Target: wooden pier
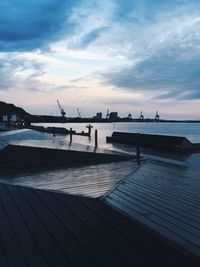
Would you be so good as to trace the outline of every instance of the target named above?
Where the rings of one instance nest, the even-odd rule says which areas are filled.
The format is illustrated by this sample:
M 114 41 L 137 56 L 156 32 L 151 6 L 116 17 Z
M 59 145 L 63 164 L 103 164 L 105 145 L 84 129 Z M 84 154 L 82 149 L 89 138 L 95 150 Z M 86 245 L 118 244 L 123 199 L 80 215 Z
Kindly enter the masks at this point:
M 178 166 L 173 164 L 156 161 L 148 161 L 135 172 L 130 173 L 113 191 L 104 198 L 104 202 L 124 213 L 131 218 L 138 221 L 147 226 L 160 235 L 171 241 L 177 246 L 195 255 L 200 258 L 200 181 L 199 173 L 191 170 L 183 166 Z
M 22 172 L 1 173 L 0 180 L 0 267 L 21 267 L 25 266 L 36 267 L 50 266 L 54 267 L 79 266 L 96 267 L 94 266 L 116 267 L 120 266 L 163 267 L 200 267 L 200 177 L 198 168 L 192 169 L 169 162 L 165 162 L 158 160 L 144 159 L 138 167 L 135 158 L 119 153 L 110 152 L 106 154 L 97 147 L 91 154 L 89 146 L 83 150 L 83 146 L 77 146 L 82 151 L 73 152 L 73 144 L 66 153 L 66 144 L 61 141 L 57 143 L 45 138 L 42 142 L 34 132 L 30 132 L 34 140 L 30 141 L 27 137 L 27 133 L 22 131 L 19 136 L 18 131 L 12 138 L 5 133 L 0 144 L 0 153 L 6 152 L 6 148 L 10 143 L 11 148 L 26 150 L 21 156 L 24 161 L 27 151 L 27 143 L 31 152 L 59 150 L 58 154 L 75 156 L 80 154 L 90 159 L 87 165 L 73 167 L 69 165 L 63 167 L 41 170 L 25 168 Z M 21 135 L 28 139 L 21 141 Z M 17 154 L 10 153 L 17 159 Z M 1 163 L 5 163 L 3 156 Z
M 174 247 L 162 238 L 147 229 L 133 220 L 131 220 L 100 200 L 73 196 L 64 194 L 32 189 L 19 186 L 0 184 L 0 266 L 20 267 L 27 266 L 51 266 L 55 267 L 78 266 L 150 266 L 154 267 L 169 266 L 197 266 L 198 262 L 185 252 Z

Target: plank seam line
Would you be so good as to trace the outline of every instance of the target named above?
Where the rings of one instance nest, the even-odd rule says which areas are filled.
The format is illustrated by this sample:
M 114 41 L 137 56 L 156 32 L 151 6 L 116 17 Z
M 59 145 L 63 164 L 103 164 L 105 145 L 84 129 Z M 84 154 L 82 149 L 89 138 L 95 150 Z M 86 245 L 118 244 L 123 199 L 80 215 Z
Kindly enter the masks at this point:
M 156 187 L 157 188 L 152 187 L 152 183 L 148 184 L 150 183 L 147 181 L 145 181 L 145 184 L 141 185 L 142 184 L 137 181 L 138 180 L 131 181 L 133 180 L 126 180 L 130 183 L 134 185 L 135 184 L 139 185 L 140 187 L 144 187 L 151 190 L 153 191 L 151 192 L 155 191 L 159 193 L 161 193 L 171 198 L 186 204 L 189 207 L 193 209 L 196 209 L 200 206 L 194 205 L 195 204 L 190 202 L 188 203 L 187 199 L 183 198 L 183 193 L 182 195 L 180 191 L 178 197 L 177 197 L 177 192 L 173 192 L 167 193 L 169 192 L 165 190 L 159 187 L 160 188 Z
M 104 217 L 96 212 L 96 211 L 90 208 L 86 203 L 79 200 L 77 201 L 79 201 L 84 205 L 90 210 L 103 220 L 105 222 L 108 224 L 117 231 L 121 234 L 131 242 L 138 247 L 142 248 L 142 250 L 143 250 L 150 256 L 155 259 L 153 255 L 143 246 L 136 242 L 132 239 L 130 239 L 128 235 L 121 231 L 114 225 L 109 221 L 104 218 L 106 217 Z M 100 201 L 102 200 L 96 200 L 99 201 L 102 205 L 103 203 L 106 207 L 113 208 L 113 207 L 108 206 L 107 203 Z M 119 214 L 121 215 L 119 216 L 123 216 L 123 214 L 119 212 L 120 211 L 114 208 L 115 211 Z M 131 222 L 133 221 L 131 220 L 130 220 Z M 157 257 L 156 260 L 158 260 Z
M 98 262 L 96 262 L 96 260 L 87 250 L 81 243 L 75 235 L 67 228 L 63 222 L 56 214 L 56 213 L 51 210 L 46 203 L 40 196 L 37 192 L 37 190 L 34 190 L 37 195 L 43 203 L 47 208 L 58 220 L 65 229 L 66 231 L 70 233 L 70 234 L 77 242 L 84 250 L 88 255 L 89 256 L 98 264 Z M 49 193 L 54 196 L 54 193 L 50 192 Z M 65 208 L 62 203 L 61 203 L 64 208 Z M 70 213 L 72 213 L 74 215 L 71 211 L 70 209 Z M 56 200 L 58 201 L 57 197 Z
M 58 248 L 59 248 L 63 255 L 71 264 L 73 266 L 72 262 L 71 261 L 66 255 L 62 248 L 60 246 L 57 241 L 54 237 L 51 232 L 43 221 L 35 210 L 32 206 L 30 202 L 30 200 L 28 200 L 25 196 L 24 192 L 23 192 L 19 189 L 22 194 L 28 203 L 30 207 L 33 211 L 37 217 L 40 222 L 46 230 L 49 235 L 52 239 L 57 247 Z M 32 190 L 33 192 L 33 189 Z
M 28 266 L 25 255 L 24 256 L 24 252 L 22 248 L 21 244 L 19 240 L 16 232 L 11 220 L 6 208 L 2 200 L 1 199 L 2 203 L 2 204 L 4 208 L 6 214 L 11 226 L 13 232 L 15 236 L 15 238 L 17 241 L 21 252 L 23 257 L 23 259 L 27 266 Z M 4 188 L 3 189 L 3 190 L 6 189 L 6 190 L 10 196 L 9 190 L 8 192 L 8 189 L 7 188 L 5 184 L 4 186 L 3 184 L 3 188 L 4 187 L 6 187 L 6 188 Z M 18 208 L 15 203 L 14 201 L 14 205 L 17 209 L 18 211 Z M 11 195 L 10 197 L 12 201 Z
M 133 207 L 131 206 L 129 206 L 123 203 L 122 201 L 118 200 L 119 202 L 128 208 L 137 213 L 141 216 L 145 217 L 148 220 L 152 222 L 154 223 L 152 224 L 156 224 L 159 225 L 163 228 L 169 231 L 185 240 L 193 245 L 194 247 L 199 248 L 200 248 L 200 247 L 185 237 L 182 236 L 173 230 L 170 229 L 165 227 L 165 226 L 155 221 L 155 219 L 149 218 L 145 216 L 145 215 L 141 213 L 141 215 L 138 211 L 134 211 Z M 140 208 L 142 207 L 138 204 L 134 204 L 137 206 Z M 173 225 L 174 225 L 174 224 L 170 222 L 167 220 L 165 220 L 169 223 Z M 155 215 L 158 217 L 162 219 L 164 219 L 158 215 Z M 119 198 L 124 199 L 124 198 L 118 195 Z
M 99 240 L 101 240 L 102 243 L 106 245 L 105 246 L 110 248 L 113 253 L 115 254 L 124 261 L 126 262 L 126 264 L 130 266 L 130 265 L 126 260 L 126 258 L 125 258 L 118 253 L 118 252 L 114 250 L 116 249 L 113 249 L 111 245 L 110 245 L 102 238 L 100 234 L 99 234 L 94 230 L 93 230 L 91 226 L 84 222 L 79 216 L 74 213 L 70 207 L 66 206 L 66 204 L 61 200 L 54 195 L 54 196 L 64 207 L 68 208 L 73 215 L 84 225 L 89 229 L 90 229 L 90 231 L 96 235 Z M 79 201 L 77 197 L 73 197 L 77 200 L 76 201 L 80 202 L 83 206 L 84 206 L 82 202 Z M 86 208 L 89 210 L 87 207 Z
M 100 200 L 102 200 L 102 201 L 108 196 L 116 189 L 119 188 L 117 187 L 121 185 L 119 184 L 121 184 L 125 181 L 127 180 L 131 173 L 135 173 L 134 174 L 139 171 L 142 166 L 146 163 L 146 160 L 144 160 L 142 164 L 142 165 L 137 166 L 136 164 L 136 168 L 131 171 L 123 178 L 117 183 L 116 183 L 114 187 L 113 187 L 109 190 L 101 197 L 100 196 Z M 136 162 L 136 160 L 133 161 Z
M 165 215 L 167 215 L 167 217 L 172 217 L 172 221 L 173 219 L 178 222 L 176 224 L 168 219 L 165 220 L 173 225 L 178 227 L 179 226 L 178 223 L 179 221 L 187 226 L 188 224 L 184 221 L 180 219 L 180 220 L 176 217 L 173 215 L 168 214 L 166 211 L 162 211 L 162 209 L 158 207 L 158 208 L 155 207 L 149 204 L 149 206 L 146 202 L 142 200 L 137 196 L 133 198 L 132 197 L 129 193 L 127 195 L 129 199 L 126 198 L 121 195 L 123 194 L 124 196 L 124 192 L 119 190 L 119 194 L 115 193 L 119 196 L 123 198 L 129 202 L 134 204 L 135 202 L 140 203 L 144 206 L 146 206 L 147 207 L 142 209 L 150 210 L 148 209 L 148 205 L 150 208 L 150 209 L 154 209 L 154 210 L 159 212 L 161 215 L 163 212 L 164 217 L 160 217 L 162 216 L 151 212 L 151 214 L 155 214 L 154 215 L 164 219 L 166 218 Z M 181 226 L 180 227 L 181 229 L 185 231 L 189 234 L 193 235 L 200 240 L 200 232 L 199 235 L 195 234 L 192 232 L 187 230 Z M 191 225 L 192 228 L 196 228 L 198 230 L 200 229 Z M 130 198 L 134 200 L 129 200 Z
M 194 256 L 194 257 L 199 259 L 199 255 L 198 255 L 194 252 L 191 251 L 190 248 L 186 248 L 180 244 L 176 242 L 171 239 L 168 238 L 168 235 L 160 233 L 150 226 L 142 222 L 141 220 L 137 219 L 131 215 L 127 214 L 127 213 L 120 209 L 120 212 L 124 215 L 140 224 L 147 229 L 166 242 L 171 243 L 174 247 L 180 251 L 181 251 L 187 254 L 187 255 Z M 172 233 L 175 233 L 173 232 L 161 225 L 156 222 L 153 221 L 143 215 L 138 213 L 138 212 L 133 210 L 133 209 L 128 206 L 124 205 L 125 204 L 119 201 L 121 204 L 122 205 L 131 210 L 135 213 L 135 212 L 142 216 L 146 219 L 150 221 L 150 223 L 156 224 L 158 225 L 166 231 L 166 230 Z M 184 238 L 178 235 L 176 236 L 179 236 L 183 241 Z M 119 211 L 119 209 L 115 207 L 113 208 Z M 197 249 L 198 247 L 194 245 Z
M 152 197 L 151 197 L 147 195 L 146 194 L 143 198 L 148 202 L 148 201 L 152 201 L 155 205 L 158 204 L 161 208 L 169 210 L 170 212 L 178 214 L 178 216 L 183 217 L 183 220 L 185 217 L 185 219 L 189 220 L 191 219 L 185 216 L 187 215 L 180 213 L 180 210 L 177 211 L 172 208 L 174 207 L 165 207 L 167 204 L 168 203 L 159 198 L 154 196 Z M 200 230 L 200 222 L 198 221 L 196 221 L 192 219 L 192 222 L 193 220 L 195 224 L 197 223 L 199 224 L 198 228 L 197 226 L 194 226 L 188 223 L 188 224 L 197 229 Z M 138 188 L 136 190 L 135 188 L 137 196 L 138 195 L 143 193 L 138 189 Z M 163 203 L 165 204 L 159 204 L 157 203 L 158 201 Z M 125 188 L 121 188 L 122 192 L 124 193 L 122 189 L 124 189 L 125 191 Z M 127 188 L 126 190 L 129 191 L 130 192 Z
M 8 191 L 10 195 L 10 196 L 15 204 L 15 207 L 16 205 L 18 211 L 22 218 L 30 234 L 34 241 L 34 242 L 40 253 L 45 262 L 46 262 L 47 266 L 49 266 L 49 265 L 45 257 L 45 256 L 41 250 L 36 239 L 35 238 L 32 232 L 25 219 L 23 214 L 19 208 L 16 204 L 16 202 L 13 198 L 12 194 L 10 192 L 8 188 Z M 18 186 L 14 186 L 19 193 L 21 193 L 18 188 Z M 6 186 L 7 188 L 7 185 Z
M 0 234 L 0 241 L 2 245 L 2 249 L 4 253 L 7 266 L 9 266 L 8 260 L 8 256 L 6 252 L 5 246 L 1 236 Z

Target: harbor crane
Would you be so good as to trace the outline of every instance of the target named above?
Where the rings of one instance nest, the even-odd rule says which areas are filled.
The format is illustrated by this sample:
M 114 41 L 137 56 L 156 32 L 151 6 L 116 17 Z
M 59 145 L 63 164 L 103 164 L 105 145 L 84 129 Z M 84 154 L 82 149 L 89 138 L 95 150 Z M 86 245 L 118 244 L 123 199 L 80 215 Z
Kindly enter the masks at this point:
M 109 119 L 110 116 L 109 109 L 107 109 L 106 119 Z
M 156 111 L 155 119 L 157 122 L 160 118 L 159 113 L 158 115 L 158 111 Z
M 78 107 L 77 106 L 77 110 L 79 118 L 81 118 L 81 115 Z
M 142 120 L 144 119 L 144 115 L 143 114 L 141 110 L 139 119 Z
M 63 116 L 61 117 L 65 117 L 66 113 L 62 107 L 61 106 L 59 102 L 59 100 L 57 100 L 58 106 L 60 110 L 61 115 Z

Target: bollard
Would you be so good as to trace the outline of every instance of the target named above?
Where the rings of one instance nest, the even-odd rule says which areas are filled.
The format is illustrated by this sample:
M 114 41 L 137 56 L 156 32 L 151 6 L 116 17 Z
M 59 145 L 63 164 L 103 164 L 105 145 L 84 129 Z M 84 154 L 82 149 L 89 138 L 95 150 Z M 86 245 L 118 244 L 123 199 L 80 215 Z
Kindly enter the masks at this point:
M 72 142 L 72 128 L 70 128 L 70 142 Z
M 136 153 L 137 165 L 140 165 L 140 135 L 141 134 L 137 133 L 137 138 Z
M 95 129 L 95 147 L 99 146 L 98 145 L 98 131 L 99 130 Z

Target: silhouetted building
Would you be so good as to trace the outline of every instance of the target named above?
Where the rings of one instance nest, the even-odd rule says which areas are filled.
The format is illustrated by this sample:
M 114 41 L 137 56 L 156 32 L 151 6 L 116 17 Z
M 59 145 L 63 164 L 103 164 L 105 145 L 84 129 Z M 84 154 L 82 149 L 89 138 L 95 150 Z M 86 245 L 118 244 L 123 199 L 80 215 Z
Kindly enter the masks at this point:
M 130 119 L 132 119 L 132 117 L 131 113 L 129 113 L 127 118 Z
M 110 112 L 109 117 L 109 119 L 113 121 L 118 119 L 118 112 Z
M 102 112 L 98 112 L 97 114 L 96 112 L 96 118 L 97 120 L 101 120 L 102 118 Z

